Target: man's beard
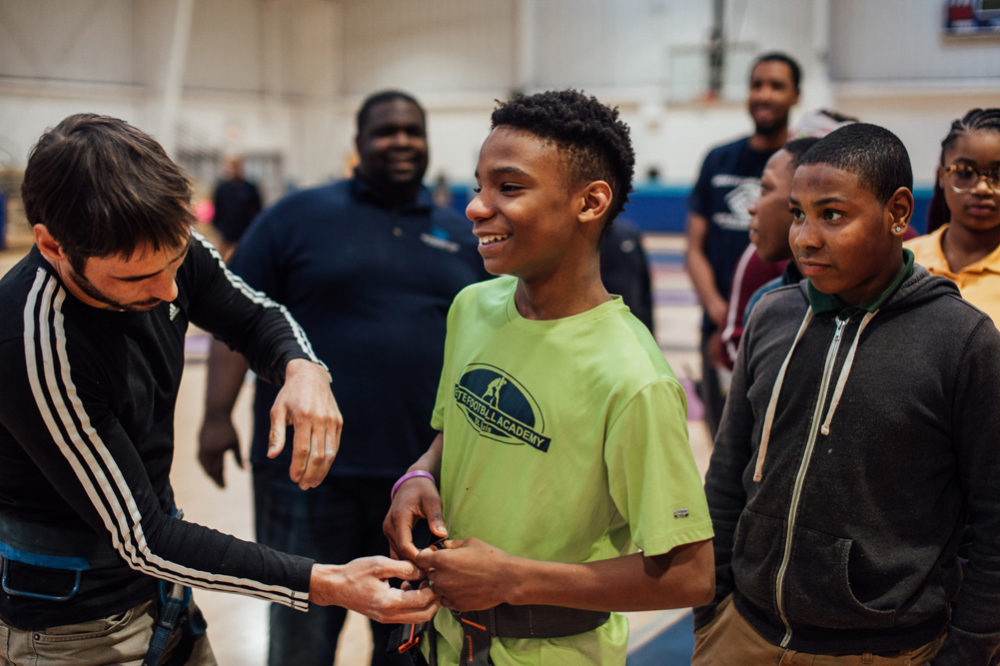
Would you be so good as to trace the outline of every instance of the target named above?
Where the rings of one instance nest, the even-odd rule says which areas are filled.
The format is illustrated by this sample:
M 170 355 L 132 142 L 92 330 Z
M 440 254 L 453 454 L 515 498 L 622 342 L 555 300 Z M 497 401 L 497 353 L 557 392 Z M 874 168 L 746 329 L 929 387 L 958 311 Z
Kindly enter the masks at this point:
M 788 118 L 787 114 L 781 118 L 777 119 L 772 123 L 765 124 L 755 123 L 755 133 L 759 135 L 768 136 L 773 136 L 778 134 L 787 129 Z
M 131 312 L 142 312 L 150 310 L 160 303 L 161 299 L 151 299 L 144 301 L 126 304 L 118 302 L 107 296 L 83 275 L 71 269 L 69 276 L 77 287 L 89 297 L 106 305 L 115 310 Z

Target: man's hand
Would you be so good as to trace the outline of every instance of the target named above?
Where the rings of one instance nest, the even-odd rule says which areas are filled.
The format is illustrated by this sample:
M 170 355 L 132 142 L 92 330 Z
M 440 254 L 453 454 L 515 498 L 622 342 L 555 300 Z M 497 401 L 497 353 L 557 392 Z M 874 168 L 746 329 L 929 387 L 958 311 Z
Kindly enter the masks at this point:
M 309 602 L 321 605 L 337 605 L 360 613 L 382 623 L 417 623 L 429 620 L 439 608 L 437 596 L 430 586 L 403 590 L 390 587 L 387 580 L 395 578 L 411 581 L 423 578 L 423 572 L 412 563 L 378 556 L 360 558 L 343 565 L 313 565 L 310 583 Z
M 322 366 L 303 359 L 296 359 L 289 362 L 286 368 L 285 381 L 270 411 L 271 423 L 267 456 L 274 459 L 284 447 L 286 429 L 288 425 L 294 426 L 293 450 L 289 476 L 303 490 L 318 486 L 325 477 L 338 451 L 343 421 L 339 408 L 330 388 L 330 376 Z
M 728 311 L 728 302 L 717 292 L 705 301 L 705 309 L 713 323 L 720 329 L 725 328 Z
M 439 538 L 447 537 L 447 530 L 442 515 L 442 507 L 440 495 L 433 482 L 423 477 L 414 477 L 400 485 L 383 524 L 383 532 L 389 541 L 391 557 L 415 561 L 419 551 L 413 543 L 412 529 L 417 520 L 421 518 L 426 519 L 432 533 Z
M 242 387 L 248 367 L 246 360 L 240 354 L 230 350 L 225 344 L 212 339 L 207 364 L 204 418 L 199 434 L 198 460 L 204 470 L 218 486 L 225 487 L 224 470 L 225 451 L 232 450 L 238 464 L 244 467 L 237 434 L 233 426 L 232 411 Z
M 710 334 L 707 345 L 707 352 L 714 366 L 718 368 L 725 368 L 723 360 L 724 352 L 721 335 L 721 329 L 717 329 Z
M 416 559 L 417 566 L 428 572 L 428 577 L 434 590 L 439 596 L 441 604 L 448 608 L 461 611 L 485 610 L 506 601 L 505 593 L 514 579 L 509 575 L 515 558 L 503 551 L 477 538 L 463 540 L 447 541 L 444 549 L 428 548 L 420 551 Z
M 238 465 L 244 467 L 238 436 L 231 419 L 227 414 L 220 414 L 213 417 L 206 416 L 199 433 L 199 439 L 198 460 L 206 474 L 221 488 L 225 488 L 224 467 L 224 460 L 226 451 L 232 451 Z

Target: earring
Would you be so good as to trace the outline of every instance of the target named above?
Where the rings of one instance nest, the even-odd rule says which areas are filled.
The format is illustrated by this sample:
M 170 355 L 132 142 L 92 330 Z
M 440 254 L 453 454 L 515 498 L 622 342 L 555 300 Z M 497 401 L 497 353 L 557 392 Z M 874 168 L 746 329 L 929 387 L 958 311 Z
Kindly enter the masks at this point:
M 892 227 L 892 232 L 898 234 L 902 232 L 903 228 L 902 226 L 897 224 Z

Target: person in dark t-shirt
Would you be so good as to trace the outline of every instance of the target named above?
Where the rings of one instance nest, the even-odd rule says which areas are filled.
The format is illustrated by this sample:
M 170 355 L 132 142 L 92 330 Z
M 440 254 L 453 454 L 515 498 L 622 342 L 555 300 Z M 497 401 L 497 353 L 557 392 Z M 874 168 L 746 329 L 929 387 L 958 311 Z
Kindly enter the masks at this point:
M 213 197 L 214 214 L 212 223 L 219 235 L 218 248 L 224 260 L 228 261 L 237 244 L 262 207 L 260 194 L 256 185 L 245 179 L 242 156 L 230 155 L 225 158 L 224 165 L 225 178 L 217 184 Z
M 751 71 L 747 105 L 754 124 L 754 134 L 715 148 L 705 157 L 698 179 L 688 201 L 686 268 L 704 311 L 701 329 L 702 376 L 699 393 L 705 408 L 705 420 L 713 437 L 716 431 L 724 400 L 716 372 L 716 360 L 719 356 L 719 334 L 726 315 L 732 272 L 748 243 L 747 230 L 750 218 L 747 208 L 758 197 L 760 176 L 768 158 L 787 141 L 789 109 L 798 101 L 800 85 L 800 67 L 787 55 L 775 52 L 759 55 Z

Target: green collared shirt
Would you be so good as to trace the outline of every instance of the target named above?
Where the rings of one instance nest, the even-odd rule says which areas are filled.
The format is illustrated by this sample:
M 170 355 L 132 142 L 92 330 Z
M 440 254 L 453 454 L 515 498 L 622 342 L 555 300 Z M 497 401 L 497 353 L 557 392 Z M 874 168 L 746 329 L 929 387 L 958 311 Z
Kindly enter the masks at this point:
M 832 311 L 845 314 L 852 310 L 871 312 L 878 310 L 884 302 L 892 296 L 903 281 L 912 275 L 914 263 L 914 253 L 906 248 L 902 249 L 904 262 L 902 267 L 894 279 L 877 298 L 869 303 L 852 306 L 846 305 L 836 296 L 832 294 L 826 294 L 816 289 L 810 280 L 808 284 L 808 297 L 811 308 L 815 314 L 819 314 Z

